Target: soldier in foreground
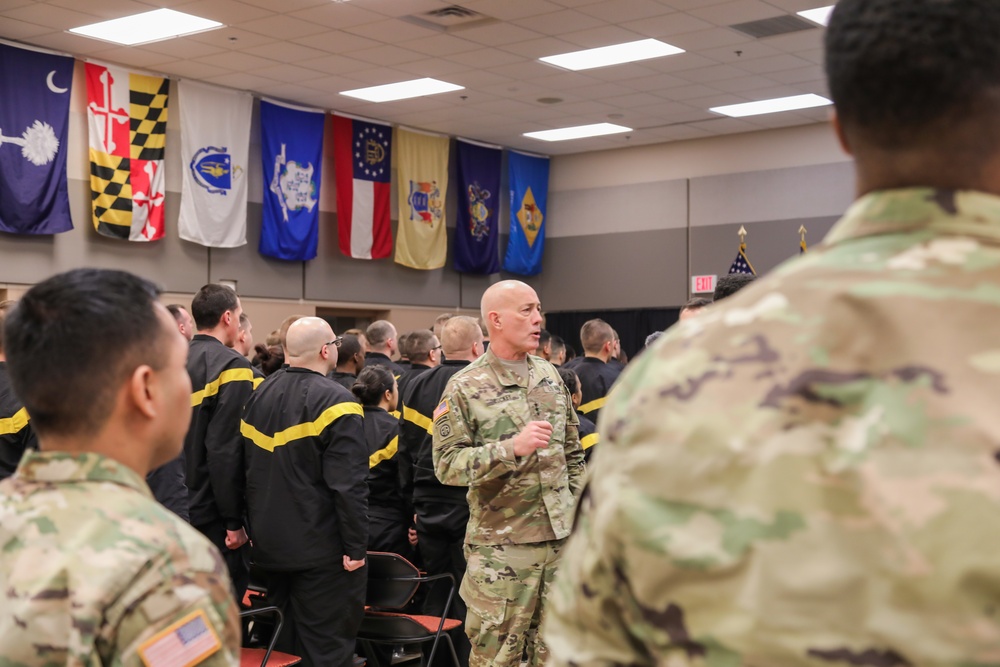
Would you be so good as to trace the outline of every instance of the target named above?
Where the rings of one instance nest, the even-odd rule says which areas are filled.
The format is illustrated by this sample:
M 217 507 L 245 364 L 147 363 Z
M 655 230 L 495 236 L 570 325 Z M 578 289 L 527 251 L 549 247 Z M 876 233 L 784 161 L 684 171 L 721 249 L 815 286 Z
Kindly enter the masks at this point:
M 601 444 L 575 533 L 568 543 L 545 629 L 554 665 L 741 665 L 794 667 L 1000 665 L 1000 471 L 996 400 L 1000 379 L 1000 346 L 993 323 L 1000 321 L 1000 6 L 995 0 L 840 0 L 833 12 L 826 37 L 826 68 L 836 110 L 835 131 L 857 164 L 857 201 L 819 247 L 670 331 L 624 375 L 601 416 Z
M 182 661 L 189 665 L 238 665 L 240 632 L 226 568 L 218 552 L 204 536 L 154 501 L 142 477 L 151 469 L 178 457 L 188 424 L 191 387 L 185 365 L 188 346 L 152 284 L 124 272 L 82 269 L 52 277 L 28 291 L 8 318 L 4 330 L 11 380 L 32 417 L 42 451 L 26 454 L 14 476 L 0 483 L 0 662 L 6 665 L 113 665 L 157 667 Z M 114 331 L 113 345 L 105 336 Z
M 570 528 L 577 494 L 582 484 L 584 457 L 577 431 L 577 418 L 569 395 L 555 367 L 530 353 L 537 349 L 542 319 L 539 300 L 533 289 L 520 281 L 502 281 L 488 288 L 482 299 L 482 314 L 492 336 L 489 350 L 451 378 L 433 415 L 433 459 L 436 474 L 443 484 L 467 486 L 470 515 L 465 539 L 468 568 L 459 591 L 468 608 L 466 630 L 472 645 L 470 666 L 517 667 L 526 654 L 528 665 L 544 664 L 548 652 L 537 634 L 544 602 Z

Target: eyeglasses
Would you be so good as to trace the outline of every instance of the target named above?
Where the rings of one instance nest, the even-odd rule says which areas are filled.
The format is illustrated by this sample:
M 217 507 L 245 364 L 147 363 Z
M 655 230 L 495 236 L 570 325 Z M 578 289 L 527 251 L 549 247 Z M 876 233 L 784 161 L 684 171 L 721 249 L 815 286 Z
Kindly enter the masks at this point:
M 431 351 L 435 351 L 440 350 L 444 347 L 442 345 L 438 345 L 438 346 L 431 348 Z
M 343 340 L 343 337 L 341 336 L 332 341 L 330 341 L 324 344 L 326 346 L 332 345 L 338 347 L 338 349 L 341 345 Z

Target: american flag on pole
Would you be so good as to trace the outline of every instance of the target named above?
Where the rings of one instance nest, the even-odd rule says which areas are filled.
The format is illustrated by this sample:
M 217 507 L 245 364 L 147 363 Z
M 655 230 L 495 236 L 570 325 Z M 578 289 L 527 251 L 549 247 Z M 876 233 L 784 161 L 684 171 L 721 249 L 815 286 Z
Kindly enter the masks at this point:
M 197 664 L 220 648 L 221 644 L 218 636 L 209 624 L 204 610 L 199 610 L 185 617 L 156 635 L 139 647 L 139 654 L 146 667 L 184 667 Z
M 746 244 L 741 242 L 738 254 L 731 265 L 728 274 L 743 274 L 756 275 L 756 273 L 746 254 Z

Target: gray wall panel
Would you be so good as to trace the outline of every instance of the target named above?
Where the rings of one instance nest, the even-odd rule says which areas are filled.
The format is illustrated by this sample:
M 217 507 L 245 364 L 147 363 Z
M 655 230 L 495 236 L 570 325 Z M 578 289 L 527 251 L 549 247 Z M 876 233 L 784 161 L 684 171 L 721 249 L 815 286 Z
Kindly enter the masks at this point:
M 207 265 L 208 252 L 206 248 L 182 241 L 177 236 L 176 222 L 179 211 L 179 193 L 167 192 L 165 204 L 167 232 L 162 240 L 152 243 L 136 243 L 103 237 L 94 230 L 90 216 L 91 191 L 89 181 L 69 180 L 70 209 L 73 215 L 74 229 L 62 234 L 41 237 L 0 235 L 0 282 L 33 284 L 59 272 L 80 267 L 99 267 L 132 271 L 154 281 L 170 292 L 194 292 L 206 282 L 208 276 Z
M 545 268 L 541 276 L 541 296 L 544 309 L 552 311 L 662 307 L 678 306 L 687 299 L 687 262 L 686 249 L 687 229 L 670 229 L 653 231 L 547 239 Z
M 246 297 L 298 299 L 303 297 L 303 262 L 295 261 L 284 261 L 262 256 L 258 250 L 262 224 L 263 204 L 250 202 L 248 206 L 247 227 L 247 244 L 237 248 L 212 248 L 210 256 L 210 281 L 236 280 L 239 292 Z
M 547 230 L 548 238 L 585 235 L 602 235 L 611 232 L 628 232 L 683 228 L 687 226 L 687 180 L 675 180 L 590 189 L 562 191 L 550 191 Z
M 695 178 L 691 180 L 691 225 L 695 227 L 737 222 L 743 223 L 761 221 L 795 219 L 842 215 L 854 199 L 854 163 L 831 164 Z
M 807 240 L 808 245 L 818 244 L 839 218 L 834 216 L 816 218 L 785 220 L 747 225 L 747 255 L 759 277 L 783 262 L 798 255 L 800 237 L 797 231 L 802 224 L 808 229 Z M 739 250 L 739 223 L 703 227 L 692 227 L 691 232 L 691 247 L 692 275 L 721 274 L 727 273 Z

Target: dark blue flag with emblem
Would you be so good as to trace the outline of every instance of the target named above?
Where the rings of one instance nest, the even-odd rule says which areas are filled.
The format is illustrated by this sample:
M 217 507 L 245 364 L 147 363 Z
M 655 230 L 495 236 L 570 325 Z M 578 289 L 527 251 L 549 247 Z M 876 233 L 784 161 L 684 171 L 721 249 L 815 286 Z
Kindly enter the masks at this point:
M 746 254 L 746 242 L 741 242 L 738 253 L 730 267 L 728 274 L 743 274 L 756 275 L 756 273 Z
M 508 167 L 510 194 L 510 237 L 503 265 L 504 270 L 516 274 L 531 276 L 541 272 L 545 229 L 545 217 L 547 213 L 547 196 L 550 159 L 522 154 L 511 150 L 508 159 Z
M 17 234 L 55 234 L 73 229 L 68 199 L 66 150 L 71 86 L 74 66 L 72 58 L 33 51 L 0 44 L 0 231 Z
M 454 267 L 456 271 L 475 274 L 494 274 L 500 271 L 498 236 L 498 211 L 500 195 L 502 150 L 458 140 L 457 144 L 458 158 L 459 193 L 458 219 L 454 240 Z
M 325 113 L 263 101 L 260 106 L 261 132 L 261 148 L 264 178 L 263 217 L 259 250 L 261 254 L 283 260 L 302 261 L 313 259 L 317 253 L 320 190 Z

